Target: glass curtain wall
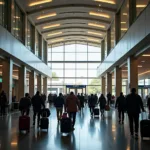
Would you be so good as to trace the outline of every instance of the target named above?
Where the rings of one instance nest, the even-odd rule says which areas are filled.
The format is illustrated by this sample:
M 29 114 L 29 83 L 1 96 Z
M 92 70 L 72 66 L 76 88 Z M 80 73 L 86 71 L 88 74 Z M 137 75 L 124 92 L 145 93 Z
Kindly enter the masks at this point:
M 39 53 L 40 45 L 40 33 L 39 35 L 38 31 L 36 31 L 35 36 L 35 46 L 36 44 L 35 49 L 35 55 L 39 57 Z
M 4 0 L 1 0 L 0 3 L 0 25 L 4 26 L 5 18 L 5 4 Z
M 34 28 L 32 24 L 28 21 L 27 26 L 27 46 L 29 50 L 33 51 L 33 43 L 34 45 L 33 38 L 33 33 L 34 35 L 33 31 L 33 27 Z
M 107 35 L 106 35 L 105 39 L 104 43 L 105 41 L 104 46 L 104 58 L 108 57 L 107 56 Z
M 144 9 L 148 4 L 149 2 L 149 0 L 136 0 L 136 15 L 139 16 L 139 15 Z
M 120 35 L 121 37 L 125 34 L 129 27 L 129 0 L 125 0 L 125 1 L 122 8 L 121 7 L 120 16 L 121 23 L 120 21 L 121 26 L 120 31 L 121 34 Z
M 97 67 L 99 64 L 101 60 L 101 51 L 100 47 L 95 47 L 87 45 L 81 44 L 79 44 L 75 43 L 77 44 L 66 45 L 68 44 L 62 46 L 56 47 L 52 47 L 48 49 L 48 56 L 49 66 L 52 67 L 52 79 L 49 83 L 49 87 L 51 91 L 52 92 L 59 88 L 59 91 L 65 93 L 65 86 L 68 85 L 87 85 L 87 92 L 88 94 L 95 93 L 100 93 L 101 91 L 101 86 L 100 79 L 97 79 Z
M 13 24 L 13 34 L 16 38 L 22 42 L 23 42 L 24 36 L 23 32 L 24 28 L 23 26 L 24 18 L 24 14 L 23 13 L 16 3 L 14 5 L 14 9 Z

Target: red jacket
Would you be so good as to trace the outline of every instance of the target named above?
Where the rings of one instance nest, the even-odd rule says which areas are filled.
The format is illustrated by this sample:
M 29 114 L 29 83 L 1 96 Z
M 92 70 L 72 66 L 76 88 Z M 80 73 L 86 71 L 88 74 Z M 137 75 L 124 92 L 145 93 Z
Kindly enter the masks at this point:
M 78 110 L 79 107 L 80 109 L 80 103 L 78 99 L 75 95 L 69 95 L 66 100 L 66 106 L 65 104 L 66 108 L 66 111 L 69 112 L 77 112 Z

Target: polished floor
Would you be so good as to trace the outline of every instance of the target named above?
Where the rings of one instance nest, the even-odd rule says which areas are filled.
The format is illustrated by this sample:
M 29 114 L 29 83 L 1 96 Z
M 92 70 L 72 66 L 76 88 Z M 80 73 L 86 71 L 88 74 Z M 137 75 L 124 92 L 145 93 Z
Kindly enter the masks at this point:
M 112 110 L 105 115 L 105 119 L 98 118 L 94 119 L 90 117 L 89 111 L 88 107 L 84 109 L 83 113 L 78 113 L 77 117 L 77 121 L 75 127 L 75 131 L 68 135 L 62 135 L 60 132 L 60 126 L 57 122 L 55 109 L 51 106 L 51 115 L 49 119 L 50 121 L 48 134 L 46 131 L 41 131 L 36 128 L 32 127 L 32 115 L 31 118 L 31 130 L 29 134 L 24 134 L 26 133 L 19 134 L 18 129 L 18 121 L 19 113 L 15 113 L 3 118 L 0 116 L 0 150 L 150 150 L 150 140 L 141 141 L 141 139 L 137 140 L 130 138 L 127 115 L 125 118 L 125 125 L 119 125 L 118 123 L 117 116 L 117 112 L 114 110 Z

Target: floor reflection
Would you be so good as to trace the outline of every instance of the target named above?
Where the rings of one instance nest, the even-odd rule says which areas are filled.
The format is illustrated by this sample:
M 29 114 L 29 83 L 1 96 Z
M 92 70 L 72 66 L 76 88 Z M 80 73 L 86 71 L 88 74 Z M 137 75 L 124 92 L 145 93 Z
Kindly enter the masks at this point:
M 75 131 L 69 134 L 62 134 L 60 131 L 60 124 L 57 122 L 55 109 L 51 107 L 51 115 L 49 119 L 50 123 L 48 132 L 43 130 L 39 130 L 36 126 L 34 128 L 32 125 L 32 115 L 31 118 L 31 130 L 29 134 L 23 133 L 19 134 L 18 129 L 18 121 L 19 113 L 15 113 L 4 118 L 0 117 L 0 150 L 58 150 L 97 150 L 113 150 L 111 149 L 120 150 L 149 150 L 150 146 L 150 141 L 141 141 L 140 139 L 137 141 L 130 138 L 128 120 L 126 116 L 124 125 L 119 125 L 118 122 L 117 111 L 116 113 L 114 109 L 110 112 L 106 112 L 104 119 L 98 118 L 91 118 L 88 108 L 85 108 L 83 112 L 78 113 L 75 127 Z

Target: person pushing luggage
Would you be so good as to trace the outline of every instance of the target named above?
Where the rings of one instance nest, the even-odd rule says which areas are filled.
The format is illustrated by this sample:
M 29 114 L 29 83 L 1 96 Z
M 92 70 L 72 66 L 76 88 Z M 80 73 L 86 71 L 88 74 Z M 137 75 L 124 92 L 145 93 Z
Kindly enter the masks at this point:
M 106 103 L 106 99 L 102 93 L 101 96 L 99 98 L 98 104 L 100 105 L 101 117 L 105 118 L 104 117 L 104 115 Z

